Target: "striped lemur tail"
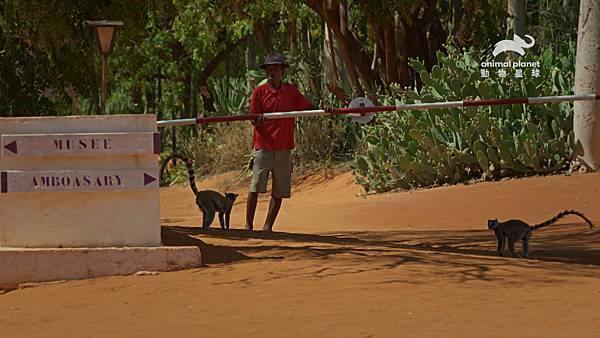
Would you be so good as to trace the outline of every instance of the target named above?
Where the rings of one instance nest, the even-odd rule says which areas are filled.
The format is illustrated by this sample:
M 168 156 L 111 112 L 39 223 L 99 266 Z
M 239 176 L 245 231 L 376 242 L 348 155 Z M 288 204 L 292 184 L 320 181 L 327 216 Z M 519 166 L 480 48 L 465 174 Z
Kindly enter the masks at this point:
M 198 190 L 195 181 L 195 174 L 193 166 L 192 161 L 182 156 L 177 154 L 173 154 L 168 157 L 164 160 L 160 169 L 160 176 L 162 180 L 163 175 L 166 165 L 171 161 L 177 159 L 183 161 L 186 165 L 188 172 L 190 187 L 194 194 L 198 196 Z
M 561 218 L 567 215 L 572 214 L 576 215 L 582 218 L 589 224 L 590 228 L 590 229 L 594 227 L 593 226 L 592 222 L 581 213 L 575 210 L 566 210 L 561 212 L 555 216 L 553 218 L 542 223 L 537 224 L 531 227 L 531 230 L 535 230 L 552 224 L 556 222 Z

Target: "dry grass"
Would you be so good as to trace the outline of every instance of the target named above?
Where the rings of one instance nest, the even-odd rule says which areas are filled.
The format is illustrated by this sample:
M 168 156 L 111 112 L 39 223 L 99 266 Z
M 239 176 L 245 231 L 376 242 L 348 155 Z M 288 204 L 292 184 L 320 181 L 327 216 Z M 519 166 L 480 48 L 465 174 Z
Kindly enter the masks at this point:
M 245 171 L 249 162 L 252 148 L 252 137 L 253 129 L 251 123 L 223 123 L 202 127 L 196 135 L 180 136 L 180 151 L 184 156 L 193 160 L 195 164 L 197 176 L 211 175 L 233 170 L 241 170 L 243 177 L 249 176 L 249 172 Z M 341 152 L 347 145 L 344 140 L 346 121 L 342 119 L 324 118 L 299 118 L 296 128 L 294 159 L 294 164 L 298 171 L 311 170 L 318 168 L 330 167 L 336 163 L 347 159 Z M 167 165 L 165 183 L 172 183 L 183 182 L 187 180 L 187 172 L 182 164 L 172 167 L 172 163 Z
M 296 132 L 296 138 L 295 163 L 301 167 L 327 167 L 341 159 L 346 160 L 342 151 L 347 141 L 344 138 L 347 123 L 344 119 L 313 117 L 301 119 L 297 125 Z
M 248 163 L 252 147 L 252 126 L 248 123 L 228 123 L 224 124 L 213 124 L 209 130 L 205 129 L 202 130 L 199 137 L 192 138 L 188 141 L 186 152 L 195 162 L 200 175 L 215 174 L 231 170 L 243 169 Z

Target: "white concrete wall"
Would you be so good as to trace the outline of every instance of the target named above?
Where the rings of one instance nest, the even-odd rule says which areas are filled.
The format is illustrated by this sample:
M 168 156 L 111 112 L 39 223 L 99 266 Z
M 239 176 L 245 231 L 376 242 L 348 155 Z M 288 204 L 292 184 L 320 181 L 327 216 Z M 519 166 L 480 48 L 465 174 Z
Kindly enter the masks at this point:
M 110 247 L 133 246 L 156 246 L 161 244 L 160 237 L 159 204 L 158 189 L 156 183 L 152 188 L 114 191 L 110 190 L 86 192 L 14 192 L 0 193 L 0 247 Z M 38 117 L 30 118 L 0 118 L 0 135 L 9 134 L 115 133 L 157 132 L 155 115 L 112 115 L 101 116 Z M 158 166 L 157 155 L 150 153 L 142 155 L 115 155 L 57 156 L 53 154 L 49 156 L 0 156 L 0 171 L 94 170 L 109 170 L 114 171 L 141 170 L 158 175 Z
M 105 276 L 134 274 L 139 271 L 170 271 L 202 267 L 200 247 L 158 247 L 97 248 L 41 248 L 37 249 L 27 248 L 0 248 L 0 290 L 17 288 L 19 283 L 30 282 L 42 282 L 91 278 Z

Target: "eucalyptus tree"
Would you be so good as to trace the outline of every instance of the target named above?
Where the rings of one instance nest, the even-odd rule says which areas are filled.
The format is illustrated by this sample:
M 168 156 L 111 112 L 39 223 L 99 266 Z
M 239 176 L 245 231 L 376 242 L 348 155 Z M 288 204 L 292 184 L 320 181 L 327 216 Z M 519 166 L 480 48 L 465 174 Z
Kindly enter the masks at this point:
M 580 5 L 576 63 L 575 86 L 575 93 L 600 93 L 600 3 L 595 0 L 581 0 Z M 600 170 L 600 100 L 588 102 L 576 102 L 574 106 L 574 129 L 576 141 L 580 144 L 577 154 L 585 165 L 593 170 Z

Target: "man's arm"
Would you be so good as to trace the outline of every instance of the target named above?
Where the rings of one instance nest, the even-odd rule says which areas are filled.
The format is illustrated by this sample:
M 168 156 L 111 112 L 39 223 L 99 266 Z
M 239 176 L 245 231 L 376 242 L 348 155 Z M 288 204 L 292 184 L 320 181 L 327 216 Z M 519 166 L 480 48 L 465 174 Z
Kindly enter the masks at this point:
M 251 97 L 250 108 L 250 114 L 261 114 L 261 116 L 254 120 L 250 120 L 253 126 L 256 126 L 264 124 L 265 120 L 263 116 L 262 115 L 262 108 L 261 101 L 258 94 L 257 88 L 255 88 L 253 92 Z

